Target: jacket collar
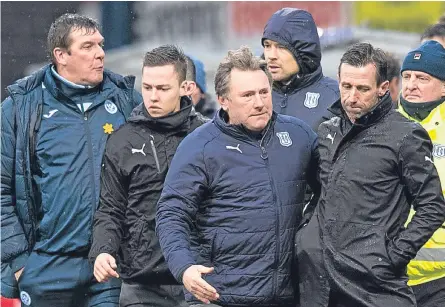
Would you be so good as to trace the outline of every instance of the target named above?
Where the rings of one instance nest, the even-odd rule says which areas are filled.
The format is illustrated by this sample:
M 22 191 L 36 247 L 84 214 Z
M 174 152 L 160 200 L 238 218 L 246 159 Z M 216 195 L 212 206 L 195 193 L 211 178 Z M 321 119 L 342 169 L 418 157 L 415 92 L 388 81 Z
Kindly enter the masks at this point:
M 149 127 L 150 129 L 161 132 L 172 131 L 189 131 L 191 119 L 197 116 L 197 114 L 195 111 L 190 98 L 186 96 L 182 96 L 180 103 L 181 107 L 179 111 L 160 117 L 152 117 L 146 109 L 144 103 L 140 104 L 133 110 L 129 119 L 129 122 L 143 124 Z
M 255 141 L 266 140 L 271 135 L 272 129 L 275 123 L 277 116 L 276 112 L 272 112 L 271 118 L 266 126 L 261 133 L 255 133 L 245 128 L 242 124 L 238 125 L 228 124 L 228 118 L 227 113 L 221 107 L 215 115 L 213 121 L 218 128 L 224 133 L 233 137 L 237 139 L 250 142 Z
M 7 87 L 8 91 L 11 95 L 15 94 L 19 94 L 23 95 L 27 93 L 40 86 L 41 86 L 42 83 L 44 79 L 46 72 L 50 69 L 50 65 L 48 64 L 43 67 L 30 75 L 18 80 L 13 84 Z
M 284 85 L 280 82 L 273 82 L 273 90 L 285 94 L 291 94 L 316 82 L 320 80 L 323 76 L 322 69 L 320 65 L 313 73 L 307 74 L 301 76 L 297 74 L 292 77 L 291 81 L 288 85 Z
M 361 126 L 366 127 L 371 125 L 379 121 L 379 120 L 393 109 L 393 104 L 388 90 L 384 96 L 380 98 L 378 102 L 373 109 L 372 109 L 366 114 L 359 118 L 354 124 L 354 126 Z M 350 121 L 346 114 L 343 108 L 339 98 L 329 109 L 329 111 L 345 120 Z
M 47 77 L 50 72 L 52 64 L 47 64 L 35 72 L 30 75 L 18 80 L 13 84 L 7 87 L 8 91 L 11 93 L 25 94 L 40 86 L 44 81 L 47 88 L 55 97 L 56 93 L 51 90 L 55 87 L 55 83 L 52 81 L 48 81 Z M 131 90 L 134 88 L 135 78 L 134 76 L 122 76 L 115 73 L 107 69 L 104 69 L 104 78 L 100 86 L 100 90 L 102 91 L 115 89 L 116 87 L 125 90 Z M 49 84 L 45 83 L 49 82 Z
M 408 114 L 410 118 L 414 118 L 417 121 L 422 121 L 426 119 L 433 110 L 443 103 L 445 98 L 443 97 L 437 100 L 433 101 L 418 103 L 412 103 L 406 100 L 400 94 L 399 105 L 400 103 L 400 108 L 404 110 Z

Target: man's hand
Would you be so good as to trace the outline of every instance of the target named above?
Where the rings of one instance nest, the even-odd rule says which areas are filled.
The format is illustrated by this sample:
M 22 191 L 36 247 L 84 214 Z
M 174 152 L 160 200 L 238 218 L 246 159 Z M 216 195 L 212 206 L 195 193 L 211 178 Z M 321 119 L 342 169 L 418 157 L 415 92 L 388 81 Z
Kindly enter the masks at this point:
M 15 276 L 17 282 L 18 281 L 22 273 L 23 273 L 24 267 L 19 270 L 20 271 L 15 272 Z
M 116 262 L 114 257 L 107 253 L 102 253 L 97 256 L 97 257 L 94 264 L 94 275 L 98 282 L 107 282 L 110 277 L 114 277 L 119 278 L 119 277 L 118 273 L 114 270 L 118 268 L 117 267 Z
M 202 274 L 207 274 L 213 272 L 214 268 L 211 268 L 200 265 L 193 265 L 184 271 L 183 278 L 183 283 L 187 290 L 191 293 L 198 299 L 206 304 L 210 304 L 210 300 L 215 300 L 219 298 L 219 295 L 216 290 L 201 277 Z

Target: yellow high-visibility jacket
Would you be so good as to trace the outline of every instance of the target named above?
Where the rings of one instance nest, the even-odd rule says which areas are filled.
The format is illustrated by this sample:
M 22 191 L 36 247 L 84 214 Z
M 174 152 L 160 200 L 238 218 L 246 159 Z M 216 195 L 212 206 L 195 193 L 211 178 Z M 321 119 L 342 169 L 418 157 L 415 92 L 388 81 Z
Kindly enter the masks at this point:
M 413 286 L 425 283 L 434 280 L 445 277 L 445 222 L 433 235 L 429 241 L 424 245 L 413 260 L 408 264 L 408 274 L 409 280 L 408 285 Z M 399 103 L 398 111 L 406 117 L 420 123 L 429 134 L 434 146 L 433 153 L 433 159 L 441 181 L 442 191 L 445 197 L 445 101 L 435 108 L 424 121 L 419 121 L 409 116 Z M 407 224 L 410 220 L 415 212 L 412 209 Z

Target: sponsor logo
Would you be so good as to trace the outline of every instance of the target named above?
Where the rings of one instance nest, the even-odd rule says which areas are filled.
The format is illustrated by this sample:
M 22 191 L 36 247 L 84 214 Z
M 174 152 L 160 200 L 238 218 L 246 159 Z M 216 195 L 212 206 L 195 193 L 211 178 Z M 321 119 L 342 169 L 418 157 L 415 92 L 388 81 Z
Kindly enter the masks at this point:
M 241 145 L 239 144 L 238 143 L 236 147 L 234 146 L 227 145 L 226 148 L 226 149 L 231 150 L 235 150 L 241 153 L 241 154 L 243 153 L 239 147 Z
M 132 148 L 131 150 L 132 154 L 136 153 L 140 153 L 144 155 L 145 157 L 146 155 L 144 151 L 145 146 L 146 144 L 144 143 L 141 149 L 136 149 Z
M 43 117 L 47 119 L 52 117 L 57 111 L 58 113 L 58 110 L 56 109 L 52 110 L 50 110 L 48 114 L 44 114 Z

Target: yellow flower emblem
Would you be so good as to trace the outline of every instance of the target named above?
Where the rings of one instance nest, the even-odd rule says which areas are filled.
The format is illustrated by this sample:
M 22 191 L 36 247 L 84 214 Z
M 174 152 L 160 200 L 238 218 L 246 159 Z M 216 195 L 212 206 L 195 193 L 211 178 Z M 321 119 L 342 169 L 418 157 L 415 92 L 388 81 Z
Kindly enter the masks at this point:
M 109 134 L 111 134 L 114 130 L 112 124 L 107 123 L 103 126 L 104 132 L 104 133 Z

